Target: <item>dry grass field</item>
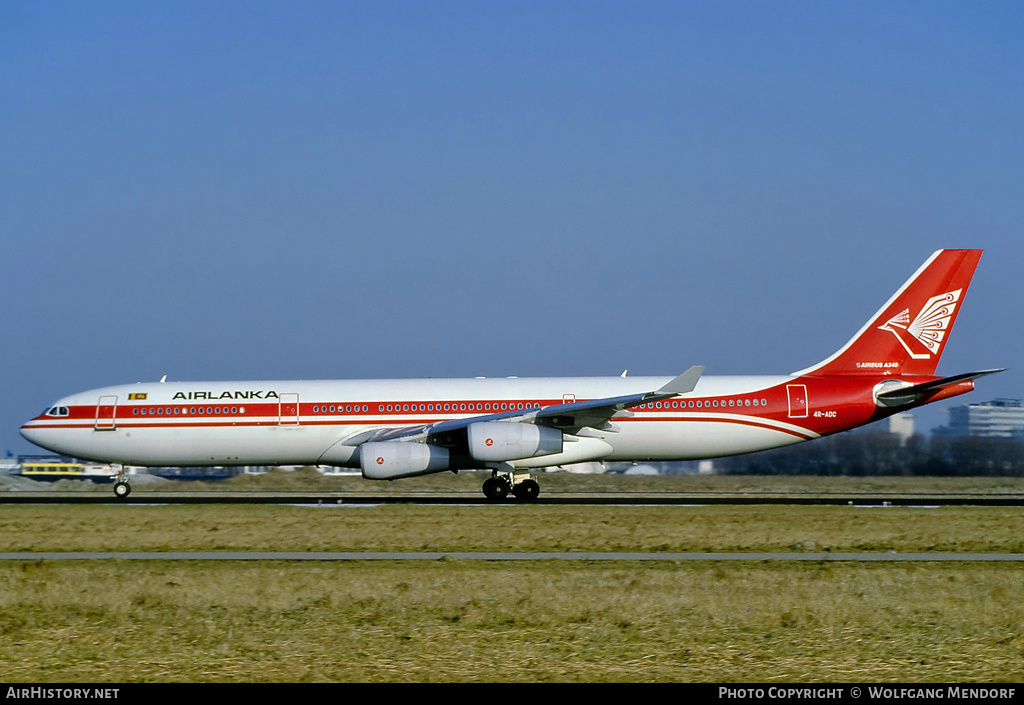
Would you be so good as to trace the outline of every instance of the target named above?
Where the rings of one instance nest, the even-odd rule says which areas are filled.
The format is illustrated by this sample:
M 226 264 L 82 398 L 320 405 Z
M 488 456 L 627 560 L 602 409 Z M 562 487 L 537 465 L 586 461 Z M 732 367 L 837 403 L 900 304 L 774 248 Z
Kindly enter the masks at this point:
M 1024 567 L 1017 563 L 565 562 L 499 562 L 444 559 L 412 562 L 224 561 L 0 561 L 0 670 L 8 682 L 251 681 L 715 681 L 797 682 L 816 681 L 1024 681 Z M 510 505 L 456 506 L 6 505 L 0 509 L 0 551 L 276 550 L 281 551 L 975 551 L 1022 552 L 1022 509 L 971 507 L 931 509 L 830 506 L 616 506 Z
M 5 505 L 0 512 L 0 551 L 403 551 L 589 551 L 719 552 L 777 551 L 1024 552 L 1021 508 L 950 507 L 934 508 L 754 505 L 664 506 L 507 505 L 453 506 L 394 504 L 372 506 L 202 505 Z
M 0 662 L 8 682 L 127 681 L 714 681 L 795 682 L 810 681 L 1021 681 L 1024 677 L 1024 613 L 1020 568 L 1007 564 L 620 563 L 610 564 L 552 562 L 507 564 L 477 561 L 435 561 L 420 563 L 146 562 L 10 562 L 0 566 Z

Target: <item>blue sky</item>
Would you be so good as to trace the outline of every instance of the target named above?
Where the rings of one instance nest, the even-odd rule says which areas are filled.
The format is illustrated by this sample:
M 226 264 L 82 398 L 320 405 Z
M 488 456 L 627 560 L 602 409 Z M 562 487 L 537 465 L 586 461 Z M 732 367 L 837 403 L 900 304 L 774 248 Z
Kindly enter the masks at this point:
M 696 363 L 712 374 L 785 374 L 820 360 L 844 343 L 932 251 L 944 247 L 982 247 L 986 251 L 938 371 L 949 374 L 1004 365 L 1011 371 L 981 381 L 969 400 L 1024 396 L 1020 315 L 1024 212 L 1024 8 L 1014 3 L 821 2 L 0 2 L 0 260 L 3 266 L 0 449 L 31 453 L 17 427 L 60 395 L 111 384 L 155 380 L 574 375 L 675 374 Z M 940 412 L 920 413 L 923 426 L 945 422 Z

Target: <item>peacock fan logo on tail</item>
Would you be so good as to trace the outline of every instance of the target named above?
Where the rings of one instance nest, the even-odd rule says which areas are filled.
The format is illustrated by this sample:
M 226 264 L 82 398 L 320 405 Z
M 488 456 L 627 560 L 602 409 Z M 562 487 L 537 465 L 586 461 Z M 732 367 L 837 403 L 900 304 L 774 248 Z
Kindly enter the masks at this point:
M 937 355 L 950 324 L 951 319 L 963 290 L 961 289 L 930 298 L 911 323 L 907 308 L 878 328 L 893 333 L 913 359 L 929 359 L 933 353 Z M 929 352 L 915 353 L 900 334 L 901 330 L 907 332 L 922 344 Z

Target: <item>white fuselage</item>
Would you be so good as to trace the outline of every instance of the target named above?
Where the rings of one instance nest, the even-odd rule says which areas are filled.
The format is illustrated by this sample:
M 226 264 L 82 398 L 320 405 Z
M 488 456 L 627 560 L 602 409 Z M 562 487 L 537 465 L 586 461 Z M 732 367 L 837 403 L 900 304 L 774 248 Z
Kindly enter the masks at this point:
M 22 434 L 38 446 L 79 458 L 141 466 L 250 465 L 317 464 L 358 467 L 357 444 L 345 445 L 345 441 L 373 429 L 415 427 L 450 420 L 480 417 L 512 410 L 620 396 L 660 388 L 670 377 L 583 378 L 524 378 L 154 383 L 116 386 L 80 393 L 57 401 L 53 408 L 66 411 L 41 415 L 23 426 Z M 615 428 L 568 439 L 562 453 L 514 461 L 514 467 L 545 467 L 592 460 L 676 460 L 714 457 L 782 446 L 820 435 L 808 427 L 808 405 L 793 409 L 793 390 L 800 380 L 789 376 L 745 377 L 703 377 L 694 390 L 675 399 L 625 411 L 611 419 Z

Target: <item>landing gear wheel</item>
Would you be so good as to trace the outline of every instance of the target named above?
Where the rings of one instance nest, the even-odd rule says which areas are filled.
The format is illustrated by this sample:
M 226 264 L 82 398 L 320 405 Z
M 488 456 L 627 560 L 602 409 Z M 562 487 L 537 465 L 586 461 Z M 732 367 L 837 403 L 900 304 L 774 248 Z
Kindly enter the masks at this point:
M 538 497 L 540 490 L 540 486 L 535 480 L 527 479 L 514 486 L 512 492 L 516 498 L 522 501 L 534 501 Z
M 115 496 L 119 499 L 124 499 L 128 497 L 131 491 L 130 485 L 126 482 L 117 482 L 114 486 L 114 492 Z
M 496 477 L 490 477 L 483 484 L 483 492 L 490 500 L 502 500 L 506 498 L 510 490 L 508 482 L 504 478 Z

